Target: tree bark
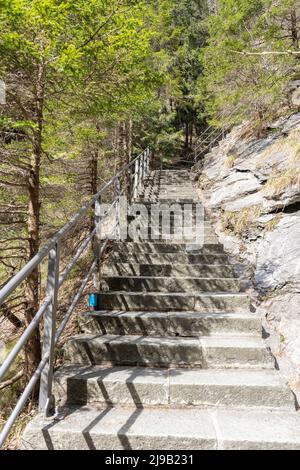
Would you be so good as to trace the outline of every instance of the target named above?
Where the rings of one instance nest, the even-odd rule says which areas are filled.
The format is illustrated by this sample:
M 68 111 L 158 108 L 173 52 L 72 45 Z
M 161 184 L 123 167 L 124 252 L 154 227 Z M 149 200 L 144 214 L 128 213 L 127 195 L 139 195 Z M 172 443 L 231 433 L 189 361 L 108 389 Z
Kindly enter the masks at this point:
M 189 124 L 188 120 L 185 124 L 185 151 L 187 151 L 189 147 Z
M 97 149 L 91 147 L 90 152 L 91 150 L 90 167 L 90 192 L 91 196 L 95 195 L 97 193 L 98 189 L 98 153 Z M 94 214 L 91 215 L 90 228 L 90 232 L 94 231 L 95 225 L 95 221 Z M 95 208 L 95 206 L 92 207 Z
M 10 308 L 9 306 L 4 304 L 2 307 L 3 312 L 3 316 L 7 318 L 15 328 L 21 328 L 23 325 L 22 321 L 16 316 Z
M 191 149 L 193 145 L 193 132 L 194 128 L 193 123 L 192 121 L 190 124 L 189 135 L 190 133 L 189 146 Z
M 44 98 L 44 71 L 43 64 L 39 64 L 36 82 L 36 87 L 35 118 L 37 126 L 33 131 L 32 142 L 32 151 L 28 181 L 28 193 L 29 197 L 28 208 L 28 219 L 27 223 L 28 235 L 28 260 L 32 259 L 39 251 L 40 239 L 40 170 L 42 155 L 43 110 Z M 37 313 L 39 306 L 39 270 L 37 267 L 28 277 L 26 281 L 25 292 L 25 323 L 27 327 Z M 26 382 L 29 380 L 35 371 L 41 359 L 41 353 L 40 330 L 36 328 L 26 344 L 25 351 L 25 366 L 24 377 Z M 36 396 L 37 390 L 37 386 L 32 395 Z
M 131 119 L 129 119 L 126 124 L 126 135 L 125 140 L 126 138 L 125 146 L 126 160 L 126 164 L 130 163 L 132 159 L 132 146 L 133 134 L 132 136 L 133 130 L 133 124 Z M 126 173 L 126 193 L 129 200 L 131 199 L 131 180 L 132 170 L 130 167 Z
M 35 136 L 35 140 L 34 151 L 32 157 L 32 165 L 29 176 L 28 183 L 29 200 L 28 209 L 28 221 L 27 223 L 29 244 L 28 255 L 28 260 L 32 259 L 39 250 L 39 235 L 40 213 L 39 177 L 40 173 L 40 165 L 41 155 L 40 140 L 39 136 Z M 25 290 L 25 320 L 26 326 L 29 325 L 39 308 L 39 270 L 37 267 L 27 278 Z M 41 357 L 40 333 L 37 327 L 26 344 L 25 351 L 25 380 L 28 381 L 39 364 Z
M 291 14 L 291 32 L 293 47 L 294 47 L 297 52 L 299 48 L 299 36 L 297 20 L 297 13 L 295 9 L 292 9 Z

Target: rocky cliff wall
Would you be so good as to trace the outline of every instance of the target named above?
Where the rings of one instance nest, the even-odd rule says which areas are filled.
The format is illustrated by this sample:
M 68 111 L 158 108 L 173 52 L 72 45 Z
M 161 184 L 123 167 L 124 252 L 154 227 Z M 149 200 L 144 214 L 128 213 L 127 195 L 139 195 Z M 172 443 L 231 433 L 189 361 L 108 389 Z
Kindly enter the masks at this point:
M 262 316 L 264 321 L 265 335 L 280 367 L 288 377 L 297 395 L 300 391 L 300 112 L 272 123 L 264 138 L 259 139 L 252 135 L 248 125 L 244 124 L 236 128 L 194 167 L 193 175 L 202 197 L 214 218 L 217 232 L 228 253 L 242 261 L 242 273 L 246 281 L 250 280 L 258 306 L 258 311 Z

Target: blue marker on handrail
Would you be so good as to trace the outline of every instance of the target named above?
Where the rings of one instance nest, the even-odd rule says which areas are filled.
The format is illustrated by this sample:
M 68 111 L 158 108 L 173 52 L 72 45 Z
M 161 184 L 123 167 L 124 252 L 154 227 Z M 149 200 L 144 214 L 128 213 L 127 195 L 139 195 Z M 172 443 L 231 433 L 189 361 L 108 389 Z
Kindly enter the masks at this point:
M 90 309 L 94 311 L 98 310 L 99 306 L 99 294 L 97 293 L 90 293 L 89 296 L 89 305 Z

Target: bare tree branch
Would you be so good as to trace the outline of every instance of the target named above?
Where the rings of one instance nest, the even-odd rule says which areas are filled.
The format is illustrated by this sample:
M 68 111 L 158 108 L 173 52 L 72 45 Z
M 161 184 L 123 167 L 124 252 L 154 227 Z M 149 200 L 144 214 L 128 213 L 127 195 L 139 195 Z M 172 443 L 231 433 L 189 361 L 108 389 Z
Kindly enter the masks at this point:
M 0 384 L 0 390 L 2 390 L 10 386 L 22 378 L 23 376 L 24 371 L 22 370 L 21 370 L 16 374 L 12 377 L 12 378 L 1 383 Z
M 253 52 L 242 50 L 244 51 L 230 50 L 230 52 L 241 55 L 250 56 L 255 56 L 274 55 L 300 55 L 300 51 L 287 50 L 285 51 L 269 51 Z

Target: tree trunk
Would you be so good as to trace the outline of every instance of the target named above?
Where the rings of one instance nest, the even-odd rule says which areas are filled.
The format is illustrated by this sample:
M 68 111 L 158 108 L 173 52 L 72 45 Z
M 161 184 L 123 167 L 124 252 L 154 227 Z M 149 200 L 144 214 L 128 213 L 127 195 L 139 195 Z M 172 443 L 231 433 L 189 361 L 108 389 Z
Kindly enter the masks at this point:
M 28 208 L 28 220 L 27 224 L 28 230 L 28 241 L 29 245 L 28 254 L 28 260 L 32 259 L 39 250 L 39 234 L 40 212 L 39 178 L 40 172 L 41 150 L 41 137 L 37 131 L 34 140 L 34 149 L 31 160 L 31 167 L 29 175 L 28 184 L 29 201 Z M 25 289 L 25 321 L 27 327 L 37 312 L 39 307 L 39 270 L 37 267 L 27 278 Z M 41 359 L 41 349 L 39 328 L 36 328 L 27 343 L 25 349 L 25 372 L 24 377 L 27 382 L 33 374 L 37 367 Z
M 130 163 L 132 159 L 132 134 L 133 126 L 132 121 L 133 120 L 129 119 L 126 124 L 126 140 L 125 144 L 126 160 L 126 164 Z M 126 173 L 126 187 L 127 191 L 126 192 L 128 199 L 131 199 L 131 180 L 132 170 L 130 167 Z
M 300 50 L 299 49 L 299 35 L 297 21 L 297 13 L 295 9 L 294 8 L 291 12 L 291 33 L 293 46 L 296 51 Z
M 132 158 L 132 146 L 133 134 L 132 136 L 133 128 L 133 124 L 131 118 L 126 124 L 126 157 L 127 163 L 131 163 L 130 162 Z
M 2 305 L 3 316 L 7 318 L 15 328 L 19 328 L 23 326 L 23 324 L 21 320 L 14 314 L 12 310 L 8 305 L 4 304 L 5 305 Z
M 44 64 L 42 63 L 38 66 L 35 88 L 36 92 L 35 109 L 35 118 L 37 126 L 33 131 L 32 140 L 32 152 L 28 182 L 28 193 L 29 197 L 28 210 L 28 220 L 27 224 L 28 232 L 28 260 L 32 259 L 39 251 L 40 237 L 40 170 L 42 155 L 43 110 L 44 101 L 45 79 L 45 73 Z M 39 268 L 37 268 L 27 277 L 25 288 L 25 322 L 27 326 L 30 323 L 38 311 L 39 305 Z M 37 327 L 29 339 L 25 347 L 25 369 L 24 377 L 27 383 L 35 371 L 41 359 L 41 352 L 40 329 Z M 38 388 L 36 387 L 32 396 L 36 397 Z
M 193 144 L 193 131 L 194 127 L 192 122 L 190 125 L 189 133 L 190 137 L 189 142 L 189 147 L 192 148 Z
M 189 122 L 187 121 L 185 125 L 185 151 L 187 151 L 189 147 Z
M 98 189 L 98 152 L 96 148 L 91 148 L 90 150 L 91 154 L 90 161 L 90 192 L 91 196 L 95 195 L 97 193 Z M 91 215 L 90 224 L 90 232 L 94 231 L 95 225 L 95 219 L 94 214 Z M 95 207 L 94 205 L 93 208 Z

